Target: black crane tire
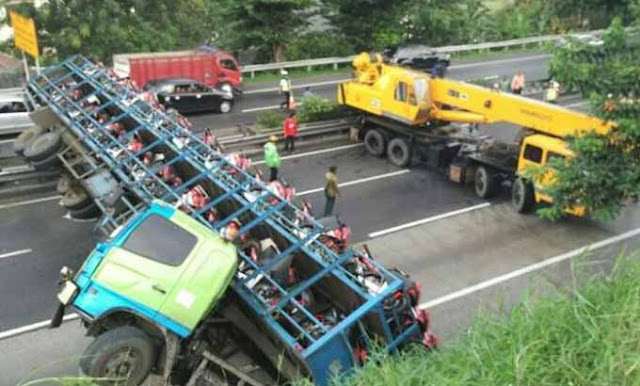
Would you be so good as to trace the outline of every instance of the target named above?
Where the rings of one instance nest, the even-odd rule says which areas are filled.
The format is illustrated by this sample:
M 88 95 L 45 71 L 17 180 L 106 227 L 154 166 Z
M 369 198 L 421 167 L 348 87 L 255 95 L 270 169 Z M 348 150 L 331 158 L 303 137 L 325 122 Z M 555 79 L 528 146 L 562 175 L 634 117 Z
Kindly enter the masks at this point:
M 30 142 L 25 148 L 23 153 L 26 158 L 31 161 L 40 161 L 45 159 L 56 153 L 60 148 L 62 144 L 62 139 L 60 133 L 56 131 L 44 133 L 39 135 Z
M 512 186 L 512 201 L 513 205 L 517 212 L 522 213 L 527 213 L 531 212 L 535 204 L 535 201 L 533 185 L 528 181 L 520 177 L 518 177 L 514 182 Z
M 385 135 L 377 129 L 369 129 L 366 133 L 364 137 L 364 146 L 367 152 L 372 155 L 378 157 L 384 156 L 386 148 L 387 143 Z
M 496 195 L 499 189 L 500 185 L 500 181 L 493 170 L 490 168 L 482 165 L 477 167 L 475 174 L 474 183 L 474 187 L 476 195 L 481 198 L 486 199 L 490 198 Z
M 387 147 L 387 156 L 390 162 L 394 165 L 398 167 L 405 167 L 410 166 L 413 154 L 412 148 L 408 140 L 403 138 L 397 137 L 392 139 L 389 143 Z

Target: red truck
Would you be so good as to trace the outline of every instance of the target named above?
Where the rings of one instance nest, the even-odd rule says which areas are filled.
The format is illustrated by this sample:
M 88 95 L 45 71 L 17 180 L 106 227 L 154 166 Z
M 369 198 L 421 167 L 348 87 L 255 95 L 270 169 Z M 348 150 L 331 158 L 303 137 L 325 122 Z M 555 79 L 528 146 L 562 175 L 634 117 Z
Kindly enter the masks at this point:
M 117 54 L 113 56 L 113 65 L 117 74 L 122 77 L 130 77 L 139 87 L 143 87 L 150 81 L 168 78 L 188 78 L 196 80 L 208 86 L 217 87 L 227 91 L 240 91 L 242 79 L 241 70 L 237 60 L 231 55 L 223 51 L 198 49 L 196 50 L 151 53 Z

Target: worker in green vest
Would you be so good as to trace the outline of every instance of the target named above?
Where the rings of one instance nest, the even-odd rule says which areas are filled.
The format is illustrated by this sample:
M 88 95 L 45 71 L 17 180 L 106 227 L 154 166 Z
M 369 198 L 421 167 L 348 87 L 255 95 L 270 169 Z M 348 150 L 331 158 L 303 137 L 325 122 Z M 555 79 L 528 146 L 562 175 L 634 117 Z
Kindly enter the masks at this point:
M 275 181 L 278 177 L 278 168 L 280 167 L 281 163 L 280 157 L 276 146 L 277 138 L 274 134 L 269 138 L 269 142 L 264 145 L 264 154 L 265 162 L 266 166 L 270 169 L 270 181 Z
M 548 88 L 545 95 L 545 98 L 548 103 L 557 104 L 557 100 L 559 95 L 559 83 L 554 80 L 551 80 Z

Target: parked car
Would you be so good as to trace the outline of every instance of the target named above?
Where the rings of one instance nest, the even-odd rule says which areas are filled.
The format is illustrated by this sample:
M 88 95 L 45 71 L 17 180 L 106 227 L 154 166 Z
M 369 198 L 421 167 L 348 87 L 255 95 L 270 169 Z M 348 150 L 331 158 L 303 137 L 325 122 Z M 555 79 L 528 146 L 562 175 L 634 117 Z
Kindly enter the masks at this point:
M 227 113 L 231 111 L 233 105 L 234 99 L 232 92 L 206 86 L 196 80 L 183 78 L 172 78 L 148 82 L 144 90 L 155 95 L 159 102 L 167 108 L 172 108 L 181 113 L 186 113 L 206 111 L 216 111 L 222 113 Z
M 1 95 L 0 93 L 0 135 L 17 134 L 34 125 L 29 116 L 31 110 L 30 105 L 26 103 L 22 96 L 13 94 Z
M 238 61 L 231 54 L 209 47 L 202 46 L 195 50 L 169 52 L 147 53 L 119 54 L 113 56 L 114 69 L 120 77 L 130 77 L 140 87 L 146 86 L 148 82 L 171 78 L 184 78 L 193 79 L 211 87 L 219 88 L 229 92 L 241 93 L 242 74 Z
M 451 55 L 444 53 L 440 53 L 436 51 L 431 47 L 420 45 L 407 45 L 409 46 L 389 47 L 384 50 L 383 54 L 389 62 L 414 69 L 430 72 L 436 63 L 440 63 L 442 68 L 441 71 L 446 71 L 450 64 Z

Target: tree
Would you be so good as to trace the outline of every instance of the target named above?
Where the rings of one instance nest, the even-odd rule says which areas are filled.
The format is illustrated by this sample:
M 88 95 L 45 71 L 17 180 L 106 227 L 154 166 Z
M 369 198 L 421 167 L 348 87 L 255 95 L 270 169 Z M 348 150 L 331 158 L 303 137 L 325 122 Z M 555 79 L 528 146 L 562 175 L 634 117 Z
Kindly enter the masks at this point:
M 386 46 L 400 44 L 403 40 L 403 29 L 401 22 L 410 0 L 324 0 L 324 14 L 338 30 L 341 34 L 349 39 L 357 51 L 370 50 L 380 50 Z
M 316 4 L 316 0 L 257 0 L 229 1 L 221 1 L 221 13 L 226 21 L 223 31 L 222 41 L 232 47 L 239 49 L 254 46 L 268 46 L 271 52 L 272 60 L 277 62 L 285 60 L 286 44 L 309 24 L 309 19 L 313 12 L 313 8 Z
M 103 0 L 99 1 L 85 0 L 49 0 L 36 14 L 38 25 L 42 32 L 42 45 L 53 49 L 58 56 L 65 56 L 80 53 L 106 61 L 115 53 L 168 50 L 186 48 L 192 48 L 208 39 L 210 33 L 207 28 L 207 8 L 204 0 Z
M 597 218 L 609 219 L 615 217 L 627 203 L 629 198 L 640 196 L 640 98 L 640 36 L 631 37 L 623 30 L 621 18 L 615 18 L 604 37 L 605 44 L 601 47 L 580 46 L 576 43 L 558 50 L 551 63 L 551 73 L 561 84 L 580 90 L 583 96 L 590 96 L 593 112 L 604 120 L 616 122 L 617 127 L 607 136 L 593 134 L 568 139 L 574 156 L 567 160 L 555 160 L 551 166 L 555 171 L 554 183 L 544 190 L 554 201 L 551 206 L 539 211 L 541 215 L 554 219 L 562 217 L 566 207 L 583 206 Z M 533 178 L 550 170 L 531 170 Z

